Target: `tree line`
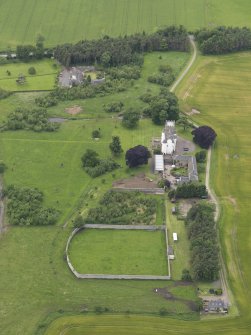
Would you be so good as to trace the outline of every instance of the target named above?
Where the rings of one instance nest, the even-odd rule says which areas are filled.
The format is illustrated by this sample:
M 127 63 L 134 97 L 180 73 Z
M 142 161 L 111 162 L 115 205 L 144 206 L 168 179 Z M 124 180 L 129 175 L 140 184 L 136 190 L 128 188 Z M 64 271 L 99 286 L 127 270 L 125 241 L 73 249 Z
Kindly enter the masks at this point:
M 212 281 L 218 279 L 219 265 L 217 235 L 215 227 L 214 216 L 214 209 L 211 204 L 205 203 L 200 203 L 193 206 L 189 211 L 185 222 L 187 227 L 188 237 L 191 242 L 191 262 L 193 275 L 195 280 Z
M 139 33 L 128 36 L 113 37 L 105 36 L 103 38 L 96 40 L 85 40 L 81 41 L 76 44 L 65 44 L 57 46 L 54 51 L 54 55 L 57 60 L 65 66 L 69 66 L 79 64 L 100 64 L 105 67 L 123 65 L 132 63 L 137 64 L 143 64 L 143 59 L 142 54 L 146 52 L 159 51 L 168 51 L 172 50 L 181 51 L 188 51 L 189 47 L 189 41 L 186 29 L 182 26 L 171 26 L 159 30 L 153 34 Z
M 213 29 L 206 29 L 204 28 L 196 31 L 195 36 L 198 43 L 200 49 L 203 54 L 225 54 L 225 53 L 249 50 L 251 49 L 251 29 L 246 27 L 241 28 L 235 27 L 229 27 L 221 26 Z
M 55 131 L 59 128 L 59 124 L 54 122 L 50 122 L 48 113 L 46 109 L 40 108 L 33 108 L 29 109 L 27 108 L 19 107 L 14 111 L 9 114 L 6 121 L 2 125 L 1 130 L 31 130 L 38 132 L 45 131 Z

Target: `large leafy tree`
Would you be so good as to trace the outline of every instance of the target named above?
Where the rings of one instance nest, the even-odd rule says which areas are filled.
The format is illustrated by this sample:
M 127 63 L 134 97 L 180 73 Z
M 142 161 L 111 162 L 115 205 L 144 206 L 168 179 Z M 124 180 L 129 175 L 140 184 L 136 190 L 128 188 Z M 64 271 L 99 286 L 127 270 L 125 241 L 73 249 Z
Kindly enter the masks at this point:
M 208 149 L 213 143 L 217 135 L 216 133 L 211 127 L 207 126 L 202 126 L 193 130 L 192 133 L 194 142 L 200 146 L 204 149 Z
M 148 158 L 152 157 L 149 151 L 145 146 L 139 145 L 129 149 L 126 153 L 126 157 L 125 155 L 126 160 L 126 164 L 131 168 L 131 167 L 135 167 L 140 165 L 147 164 L 148 162 Z
M 139 112 L 131 108 L 126 111 L 123 116 L 122 125 L 127 128 L 133 128 L 137 127 L 140 117 L 140 116 Z

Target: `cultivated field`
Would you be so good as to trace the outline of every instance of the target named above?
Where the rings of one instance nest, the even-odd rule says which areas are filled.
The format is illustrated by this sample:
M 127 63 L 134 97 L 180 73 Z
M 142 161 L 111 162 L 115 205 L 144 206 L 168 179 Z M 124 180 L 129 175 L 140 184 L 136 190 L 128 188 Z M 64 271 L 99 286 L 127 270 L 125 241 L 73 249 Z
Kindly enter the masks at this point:
M 218 57 L 201 57 L 188 78 L 178 92 L 181 98 L 186 98 L 183 103 L 184 107 L 188 112 L 193 106 L 202 112 L 195 117 L 195 121 L 212 126 L 219 135 L 214 150 L 212 170 L 212 183 L 220 200 L 222 212 L 220 223 L 220 235 L 231 286 L 235 295 L 241 315 L 237 318 L 227 319 L 223 318 L 209 322 L 196 323 L 192 322 L 187 323 L 150 317 L 132 316 L 128 318 L 121 316 L 103 316 L 94 320 L 92 316 L 67 318 L 56 321 L 46 335 L 59 334 L 63 328 L 66 335 L 89 334 L 106 334 L 109 328 L 109 334 L 156 334 L 184 334 L 189 335 L 199 334 L 250 335 L 250 290 L 251 280 L 250 263 L 251 245 L 250 240 L 251 230 L 249 222 L 251 211 L 249 204 L 250 200 L 251 179 L 250 175 L 251 153 L 250 132 L 251 120 L 250 116 L 251 104 L 250 92 L 251 88 L 251 53 L 241 53 L 228 56 Z M 71 324 L 71 328 L 67 328 L 66 323 Z M 186 92 L 191 92 L 188 98 Z M 95 322 L 95 329 L 91 328 Z M 72 324 L 76 325 L 73 329 Z
M 70 259 L 76 271 L 83 274 L 121 274 L 144 275 L 168 275 L 166 249 L 165 235 L 163 231 L 144 231 L 122 230 L 85 229 L 74 237 L 70 245 L 69 254 Z
M 46 39 L 46 46 L 53 46 L 61 43 L 74 42 L 87 38 L 97 38 L 106 35 L 114 36 L 128 34 L 145 30 L 151 32 L 162 25 L 182 24 L 191 30 L 199 27 L 221 25 L 229 25 L 250 26 L 251 4 L 249 0 L 160 0 L 111 0 L 52 0 L 35 1 L 31 0 L 1 1 L 0 20 L 0 50 L 5 50 L 9 47 L 13 47 L 19 44 L 34 44 L 38 34 L 42 34 Z

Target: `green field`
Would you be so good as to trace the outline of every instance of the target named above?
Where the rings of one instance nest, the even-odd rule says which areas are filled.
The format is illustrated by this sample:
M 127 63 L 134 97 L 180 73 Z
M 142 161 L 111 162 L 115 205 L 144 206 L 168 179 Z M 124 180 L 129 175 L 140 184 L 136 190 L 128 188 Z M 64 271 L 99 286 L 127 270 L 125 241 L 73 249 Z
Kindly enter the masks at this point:
M 152 231 L 116 230 L 104 230 L 86 229 L 74 237 L 70 245 L 69 254 L 70 260 L 77 272 L 85 274 L 111 274 L 154 275 L 168 275 L 167 265 L 165 233 L 161 231 L 150 232 Z
M 6 50 L 9 46 L 13 47 L 19 44 L 34 44 L 38 34 L 42 34 L 46 39 L 46 46 L 53 46 L 62 43 L 79 41 L 86 38 L 90 39 L 109 35 L 113 36 L 129 34 L 144 31 L 151 32 L 163 25 L 182 24 L 191 30 L 199 27 L 219 25 L 229 25 L 250 26 L 251 4 L 249 0 L 160 0 L 62 0 L 58 1 L 46 0 L 41 1 L 27 0 L 2 1 L 0 15 L 0 50 Z
M 251 156 L 250 130 L 251 122 L 250 114 L 251 106 L 251 53 L 241 53 L 228 56 L 216 57 L 200 57 L 196 64 L 178 91 L 184 110 L 189 110 L 193 107 L 198 109 L 202 113 L 193 118 L 198 123 L 211 125 L 216 131 L 218 135 L 213 154 L 212 175 L 212 184 L 219 198 L 222 212 L 219 225 L 219 229 L 224 258 L 226 263 L 231 288 L 234 294 L 241 317 L 227 319 L 223 318 L 214 321 L 192 322 L 186 322 L 139 316 L 133 316 L 126 320 L 124 316 L 116 316 L 108 315 L 93 319 L 93 316 L 65 318 L 56 321 L 46 335 L 60 334 L 63 328 L 66 335 L 103 334 L 132 334 L 185 334 L 189 335 L 200 334 L 249 335 L 251 318 L 250 303 L 251 294 L 249 288 L 251 284 L 250 259 L 251 245 L 251 228 L 249 221 L 251 210 L 249 205 L 251 184 L 250 172 Z
M 171 211 L 173 205 L 168 202 L 167 205 L 167 225 L 169 232 L 169 244 L 173 247 L 175 259 L 170 261 L 171 267 L 171 271 L 172 279 L 177 280 L 181 280 L 182 272 L 183 269 L 190 269 L 190 245 L 188 239 L 184 221 L 177 219 L 177 216 L 172 214 Z M 178 241 L 176 242 L 173 241 L 173 232 L 176 232 L 178 236 Z
M 55 62 L 51 60 L 43 60 L 41 61 L 33 61 L 26 63 L 12 63 L 0 65 L 0 88 L 4 89 L 8 91 L 22 91 L 45 90 L 50 90 L 54 87 L 59 66 Z M 21 73 L 26 77 L 25 84 L 18 84 L 16 81 Z M 29 75 L 28 70 L 30 67 L 34 67 L 36 70 L 36 75 Z M 11 75 L 7 75 L 7 71 L 10 71 Z

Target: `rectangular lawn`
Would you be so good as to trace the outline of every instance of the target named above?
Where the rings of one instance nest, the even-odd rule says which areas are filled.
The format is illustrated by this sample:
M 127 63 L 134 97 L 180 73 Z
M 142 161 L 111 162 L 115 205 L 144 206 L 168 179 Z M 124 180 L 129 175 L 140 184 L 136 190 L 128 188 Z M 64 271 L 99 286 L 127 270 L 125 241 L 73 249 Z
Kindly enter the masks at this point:
M 84 274 L 121 274 L 144 275 L 167 275 L 166 245 L 164 232 L 158 231 L 117 230 L 86 229 L 74 237 L 71 243 L 69 251 L 70 260 L 77 271 Z

